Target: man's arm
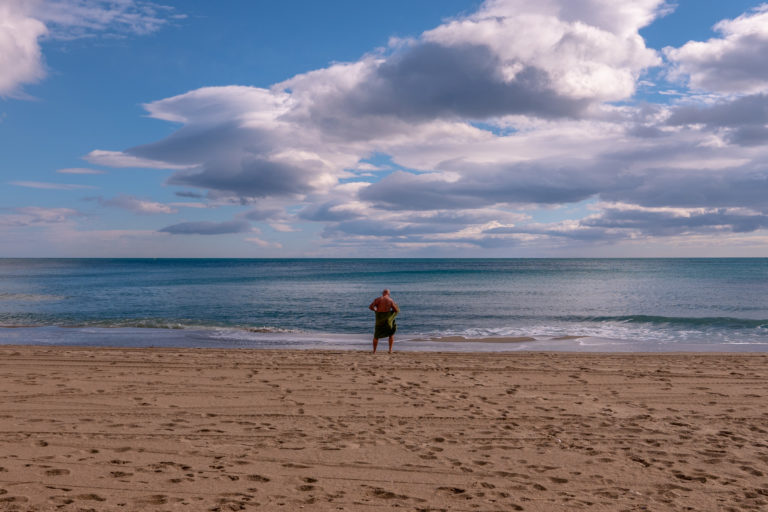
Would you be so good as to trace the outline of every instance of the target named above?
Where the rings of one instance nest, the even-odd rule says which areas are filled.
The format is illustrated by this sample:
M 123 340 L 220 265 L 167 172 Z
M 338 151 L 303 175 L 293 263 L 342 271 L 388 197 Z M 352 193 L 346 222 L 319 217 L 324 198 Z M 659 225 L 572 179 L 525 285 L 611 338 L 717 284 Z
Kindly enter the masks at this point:
M 375 312 L 376 311 L 376 307 L 378 300 L 379 299 L 375 299 L 369 306 L 369 308 L 370 310 Z
M 397 302 L 392 301 L 392 308 L 395 312 L 399 313 L 400 311 L 399 306 L 395 303 Z

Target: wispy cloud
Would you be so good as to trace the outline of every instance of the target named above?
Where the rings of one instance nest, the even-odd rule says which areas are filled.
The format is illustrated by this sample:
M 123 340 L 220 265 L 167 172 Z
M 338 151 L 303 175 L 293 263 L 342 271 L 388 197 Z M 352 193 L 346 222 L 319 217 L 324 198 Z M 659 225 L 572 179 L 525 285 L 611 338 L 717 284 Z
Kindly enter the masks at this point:
M 197 221 L 185 222 L 168 226 L 159 230 L 161 232 L 177 235 L 217 235 L 224 234 L 243 233 L 252 231 L 250 224 L 244 220 L 234 220 L 232 221 L 217 222 L 209 221 Z
M 132 167 L 139 168 L 172 169 L 187 169 L 192 165 L 176 164 L 158 160 L 143 158 L 117 151 L 99 150 L 93 150 L 84 157 L 85 160 L 95 164 L 103 165 L 111 167 L 126 168 Z
M 126 210 L 136 213 L 143 214 L 167 214 L 176 213 L 178 210 L 171 206 L 163 203 L 139 198 L 128 195 L 121 195 L 109 199 L 97 198 L 98 202 L 103 206 L 120 208 Z
M 282 244 L 275 242 L 267 241 L 257 237 L 249 237 L 245 239 L 245 240 L 258 246 L 264 248 L 273 248 L 278 249 L 282 248 Z
M 98 188 L 94 186 L 75 184 L 69 184 L 33 181 L 12 181 L 8 184 L 23 187 L 40 189 L 61 190 L 93 189 Z
M 170 19 L 184 19 L 170 7 L 160 5 L 154 2 L 142 0 L 37 0 L 37 7 L 33 9 L 34 15 L 51 27 L 51 37 L 67 40 L 94 36 L 107 33 L 114 34 L 128 34 L 145 35 L 156 31 L 168 24 Z
M 45 38 L 65 40 L 102 35 L 143 35 L 156 31 L 169 22 L 176 14 L 173 9 L 143 0 L 1 0 L 0 5 L 0 96 L 26 97 L 20 86 L 42 80 L 46 75 L 40 41 Z
M 0 214 L 0 226 L 11 227 L 22 227 L 40 225 L 47 225 L 67 223 L 73 218 L 82 215 L 77 210 L 66 208 L 46 208 L 33 206 L 10 209 L 11 214 Z
M 66 174 L 90 175 L 94 175 L 105 174 L 106 171 L 96 169 L 86 168 L 63 168 L 56 171 L 57 173 Z

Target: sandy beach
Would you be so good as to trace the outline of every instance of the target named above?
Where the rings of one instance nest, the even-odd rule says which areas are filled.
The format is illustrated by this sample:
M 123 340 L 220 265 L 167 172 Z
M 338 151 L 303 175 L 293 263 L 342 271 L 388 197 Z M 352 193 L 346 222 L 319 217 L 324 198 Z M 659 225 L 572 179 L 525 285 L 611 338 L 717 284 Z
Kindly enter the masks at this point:
M 768 356 L 708 354 L 438 353 L 386 353 L 176 349 L 128 349 L 0 346 L 0 510 L 385 510 L 647 510 L 764 510 L 768 505 Z

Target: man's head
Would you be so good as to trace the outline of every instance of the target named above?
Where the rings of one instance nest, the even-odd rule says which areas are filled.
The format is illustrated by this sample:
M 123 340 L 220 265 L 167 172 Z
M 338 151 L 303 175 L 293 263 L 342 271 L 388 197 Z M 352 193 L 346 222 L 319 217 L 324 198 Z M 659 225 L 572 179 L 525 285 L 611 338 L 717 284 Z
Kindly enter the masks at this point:
M 382 296 L 389 296 L 390 294 L 390 290 L 388 289 L 384 289 L 382 292 Z

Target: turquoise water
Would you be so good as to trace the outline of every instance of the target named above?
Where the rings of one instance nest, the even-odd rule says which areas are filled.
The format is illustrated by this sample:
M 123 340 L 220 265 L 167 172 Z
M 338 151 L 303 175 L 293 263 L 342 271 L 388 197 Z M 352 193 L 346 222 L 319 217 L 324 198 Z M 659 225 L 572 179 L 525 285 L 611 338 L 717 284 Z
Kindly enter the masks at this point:
M 353 348 L 367 346 L 373 316 L 366 306 L 386 286 L 401 307 L 398 336 L 400 348 L 467 350 L 563 349 L 568 350 L 768 350 L 768 259 L 282 259 L 278 260 L 164 259 L 0 259 L 0 325 L 11 328 L 0 329 L 0 343 L 28 343 L 118 345 Z M 517 336 L 535 337 L 535 343 L 486 345 L 425 342 L 421 339 L 447 336 L 474 338 Z M 555 340 L 564 336 L 584 336 L 578 340 Z

